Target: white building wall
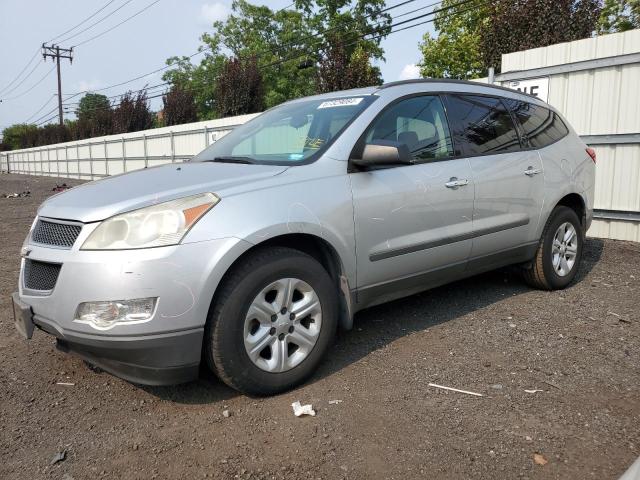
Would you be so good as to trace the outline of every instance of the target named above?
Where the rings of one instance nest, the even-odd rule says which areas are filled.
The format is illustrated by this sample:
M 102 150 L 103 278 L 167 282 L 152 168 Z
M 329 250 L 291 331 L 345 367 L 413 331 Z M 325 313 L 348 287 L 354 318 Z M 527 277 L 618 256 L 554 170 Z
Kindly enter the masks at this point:
M 496 79 L 507 73 L 514 77 L 514 72 L 522 72 L 524 78 L 532 69 L 549 69 L 549 67 L 567 66 L 566 73 L 549 73 L 549 93 L 548 102 L 562 112 L 579 134 L 584 137 L 597 152 L 595 209 L 603 211 L 630 212 L 640 218 L 640 29 L 626 32 L 607 35 L 509 54 L 502 56 L 502 72 Z M 589 233 L 594 236 L 640 241 L 640 222 L 631 218 L 627 220 L 614 220 L 596 219 Z M 606 66 L 610 59 L 630 62 L 622 65 Z M 587 65 L 578 63 L 600 61 L 600 65 L 591 68 L 583 69 Z M 619 143 L 629 141 L 629 137 L 636 137 L 629 143 Z

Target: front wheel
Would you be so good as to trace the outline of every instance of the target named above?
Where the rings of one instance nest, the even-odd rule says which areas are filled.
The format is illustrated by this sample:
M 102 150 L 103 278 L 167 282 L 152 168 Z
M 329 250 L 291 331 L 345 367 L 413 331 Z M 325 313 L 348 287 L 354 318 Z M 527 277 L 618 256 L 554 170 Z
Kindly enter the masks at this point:
M 563 289 L 571 283 L 577 273 L 582 255 L 584 235 L 582 224 L 574 210 L 564 206 L 558 206 L 553 210 L 546 224 L 535 256 L 530 267 L 524 270 L 524 277 L 528 284 L 536 288 L 547 290 Z
M 337 327 L 337 291 L 329 275 L 322 265 L 309 255 L 293 249 L 277 247 L 256 251 L 240 262 L 224 280 L 207 323 L 205 341 L 205 355 L 210 368 L 228 385 L 244 393 L 255 395 L 270 395 L 289 389 L 301 383 L 311 375 L 328 349 Z

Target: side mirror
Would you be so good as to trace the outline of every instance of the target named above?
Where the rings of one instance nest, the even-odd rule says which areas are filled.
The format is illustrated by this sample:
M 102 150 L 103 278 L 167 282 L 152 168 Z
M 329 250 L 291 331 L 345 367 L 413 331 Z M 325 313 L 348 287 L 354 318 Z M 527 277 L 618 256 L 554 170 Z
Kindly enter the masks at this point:
M 410 165 L 414 163 L 410 152 L 406 144 L 393 141 L 376 140 L 375 143 L 366 144 L 362 153 L 362 158 L 349 160 L 351 163 L 361 168 L 386 166 L 397 165 Z

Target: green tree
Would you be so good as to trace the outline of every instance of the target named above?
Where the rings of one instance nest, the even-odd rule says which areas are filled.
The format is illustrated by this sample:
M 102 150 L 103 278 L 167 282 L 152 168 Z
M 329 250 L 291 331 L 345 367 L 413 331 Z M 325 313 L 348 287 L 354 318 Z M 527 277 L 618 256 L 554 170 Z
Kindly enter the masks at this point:
M 488 67 L 493 66 L 499 72 L 502 54 L 589 37 L 596 28 L 601 0 L 498 0 L 488 3 L 462 3 L 458 0 L 443 0 L 440 12 L 436 14 L 434 25 L 437 33 L 435 37 L 425 33 L 421 47 L 423 57 L 420 63 L 422 75 L 428 77 L 443 77 L 467 79 L 486 75 Z
M 167 60 L 167 65 L 173 66 L 162 76 L 163 80 L 184 90 L 188 90 L 193 94 L 199 120 L 206 120 L 216 118 L 214 106 L 214 92 L 216 79 L 223 67 L 226 57 L 220 53 L 218 35 L 206 35 L 201 38 L 206 43 L 201 48 L 205 53 L 199 65 L 194 65 L 188 57 L 172 57 Z
M 356 49 L 360 48 L 374 59 L 384 59 L 384 51 L 381 46 L 382 41 L 390 31 L 391 15 L 385 10 L 386 0 L 296 0 L 295 7 L 303 12 L 313 35 L 307 37 L 309 45 L 313 51 L 317 51 L 320 47 L 330 48 L 341 42 L 350 58 Z
M 374 85 L 383 83 L 379 68 L 372 65 L 372 60 L 384 60 L 384 52 L 381 46 L 381 41 L 390 31 L 391 17 L 385 10 L 385 0 L 298 0 L 295 6 L 303 11 L 313 34 L 307 37 L 309 51 L 318 52 L 319 58 L 316 77 L 316 87 L 319 92 L 323 92 Z
M 216 109 L 219 115 L 223 117 L 259 112 L 264 109 L 264 87 L 261 74 L 258 68 L 256 57 L 242 59 L 232 58 L 227 60 L 216 82 L 215 99 Z
M 347 50 L 342 42 L 333 42 L 331 48 L 328 49 L 320 61 L 317 73 L 316 86 L 318 92 L 321 93 L 347 89 L 378 85 L 382 83 L 382 79 L 379 68 L 371 65 L 369 56 L 363 47 L 358 47 L 349 57 Z
M 502 54 L 586 38 L 596 30 L 597 22 L 600 12 L 600 0 L 499 0 L 488 5 L 488 19 L 482 23 L 480 48 L 482 52 L 483 61 L 486 66 L 494 66 L 499 70 Z
M 149 109 L 146 91 L 142 90 L 135 97 L 130 91 L 122 96 L 118 105 L 113 110 L 113 133 L 119 134 L 144 130 L 152 128 L 154 115 Z
M 93 119 L 101 110 L 110 109 L 111 105 L 109 100 L 105 95 L 93 93 L 86 93 L 80 100 L 77 108 L 75 112 L 77 117 L 89 120 Z
M 619 32 L 640 28 L 640 0 L 605 0 L 598 20 L 598 33 L 601 34 Z
M 16 124 L 5 128 L 3 131 L 3 142 L 12 150 L 24 148 L 36 145 L 28 145 L 27 140 L 27 136 L 30 132 L 33 135 L 39 128 L 33 124 Z
M 440 6 L 442 10 L 435 15 L 434 26 L 438 36 L 433 37 L 427 32 L 424 36 L 420 47 L 423 58 L 419 65 L 421 76 L 435 78 L 448 78 L 465 79 L 481 77 L 487 73 L 484 65 L 480 49 L 481 25 L 486 20 L 488 11 L 485 5 L 470 7 L 468 3 L 460 5 L 460 0 L 443 0 Z
M 167 62 L 173 67 L 162 76 L 165 81 L 187 87 L 194 93 L 199 118 L 206 119 L 220 115 L 216 108 L 215 101 L 216 82 L 229 58 L 244 59 L 256 58 L 258 68 L 262 74 L 265 95 L 264 99 L 265 107 L 269 108 L 290 99 L 312 94 L 316 92 L 319 63 L 343 49 L 347 65 L 353 60 L 361 78 L 371 78 L 372 74 L 377 81 L 378 70 L 369 64 L 372 59 L 383 59 L 383 51 L 380 45 L 382 38 L 389 32 L 390 16 L 384 11 L 385 0 L 297 0 L 295 10 L 288 9 L 275 11 L 266 6 L 254 5 L 245 0 L 234 0 L 231 14 L 226 21 L 213 23 L 214 34 L 205 33 L 201 38 L 206 51 L 204 59 L 197 65 L 192 64 L 189 57 L 172 57 Z M 362 59 L 367 61 L 366 69 Z
M 163 103 L 162 118 L 165 126 L 177 125 L 197 121 L 197 110 L 193 93 L 180 85 L 175 85 L 162 97 Z
M 265 6 L 254 5 L 244 0 L 235 0 L 232 6 L 233 12 L 225 23 L 217 22 L 213 27 L 219 31 L 220 42 L 231 51 L 232 56 L 240 59 L 255 57 L 259 68 L 263 74 L 265 94 L 265 107 L 269 108 L 290 99 L 314 93 L 314 68 L 300 68 L 305 54 L 309 54 L 310 28 L 308 20 L 303 12 L 294 10 L 282 10 L 274 11 Z M 210 37 L 205 34 L 202 41 L 208 42 Z

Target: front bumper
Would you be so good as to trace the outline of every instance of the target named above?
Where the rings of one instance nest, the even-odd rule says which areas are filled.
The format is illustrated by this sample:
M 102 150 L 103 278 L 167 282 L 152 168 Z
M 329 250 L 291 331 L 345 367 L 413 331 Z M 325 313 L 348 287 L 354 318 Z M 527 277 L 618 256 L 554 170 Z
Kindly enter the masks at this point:
M 132 382 L 153 385 L 176 384 L 197 378 L 199 368 L 204 328 L 212 296 L 220 280 L 234 259 L 249 245 L 235 237 L 216 240 L 142 250 L 103 252 L 58 249 L 29 245 L 29 259 L 62 264 L 55 286 L 52 291 L 40 292 L 24 289 L 24 268 L 21 269 L 19 291 L 12 297 L 19 316 L 30 317 L 21 324 L 16 320 L 16 327 L 23 336 L 35 327 L 55 337 L 59 349 L 76 354 L 102 369 Z M 116 325 L 108 330 L 100 331 L 89 325 L 73 321 L 77 306 L 85 301 L 124 300 L 157 296 L 157 306 L 150 320 L 140 323 Z
M 66 331 L 55 324 L 33 313 L 32 307 L 22 301 L 16 291 L 12 296 L 16 329 L 24 338 L 31 338 L 35 327 L 54 336 L 57 340 L 57 348 L 65 352 L 73 353 L 108 372 L 132 382 L 150 385 L 163 385 L 180 383 L 196 379 L 199 371 L 200 350 L 193 347 L 202 344 L 203 328 L 164 334 L 110 338 L 100 335 L 80 334 Z

